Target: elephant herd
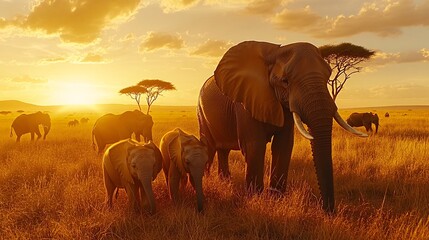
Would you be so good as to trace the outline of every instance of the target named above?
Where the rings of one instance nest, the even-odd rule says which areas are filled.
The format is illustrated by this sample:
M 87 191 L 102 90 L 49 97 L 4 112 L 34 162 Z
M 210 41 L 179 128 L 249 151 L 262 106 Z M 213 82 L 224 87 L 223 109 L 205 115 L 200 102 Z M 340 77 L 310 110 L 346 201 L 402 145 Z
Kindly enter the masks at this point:
M 368 131 L 372 131 L 371 123 L 375 124 L 378 131 L 378 115 L 370 113 L 358 114 L 354 113 L 345 121 L 337 111 L 337 107 L 327 89 L 327 82 L 331 73 L 329 65 L 323 60 L 317 47 L 311 44 L 302 42 L 285 45 L 279 45 L 265 42 L 247 41 L 231 47 L 224 55 L 214 71 L 214 75 L 207 79 L 201 88 L 198 99 L 197 112 L 200 139 L 177 128 L 167 133 L 162 137 L 159 148 L 152 142 L 152 127 L 154 123 L 150 115 L 146 115 L 137 110 L 125 112 L 119 115 L 107 114 L 97 120 L 92 130 L 92 141 L 98 152 L 102 153 L 107 145 L 111 144 L 103 154 L 103 169 L 108 205 L 111 206 L 113 193 L 119 188 L 125 188 L 132 208 L 138 208 L 140 201 L 148 203 L 150 212 L 156 211 L 151 183 L 162 169 L 165 175 L 170 196 L 176 202 L 180 185 L 186 184 L 188 178 L 196 191 L 198 211 L 203 211 L 203 202 L 202 179 L 205 169 L 209 171 L 216 153 L 218 157 L 218 173 L 220 177 L 228 179 L 231 175 L 228 162 L 228 156 L 231 150 L 240 150 L 246 160 L 246 187 L 252 193 L 259 193 L 263 191 L 266 144 L 270 141 L 272 158 L 268 192 L 281 195 L 286 191 L 287 176 L 293 148 L 295 127 L 305 138 L 310 140 L 323 210 L 331 214 L 335 209 L 332 157 L 332 137 L 333 119 L 345 130 L 361 137 L 369 136 L 356 130 L 352 126 L 364 126 Z M 49 114 L 43 120 L 33 121 L 32 127 L 23 127 L 21 116 L 16 119 L 12 125 L 18 137 L 27 132 L 36 133 L 39 137 L 38 124 L 50 127 Z M 129 138 L 135 134 L 136 141 Z M 144 141 L 140 142 L 142 135 Z

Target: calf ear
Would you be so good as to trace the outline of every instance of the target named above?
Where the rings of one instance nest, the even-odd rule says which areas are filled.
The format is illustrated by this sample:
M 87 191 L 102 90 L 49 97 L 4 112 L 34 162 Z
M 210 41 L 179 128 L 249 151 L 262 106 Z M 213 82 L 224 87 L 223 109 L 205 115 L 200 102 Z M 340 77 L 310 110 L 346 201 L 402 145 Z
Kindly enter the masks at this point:
M 109 155 L 111 163 L 116 172 L 118 172 L 122 179 L 123 179 L 127 182 L 134 184 L 134 181 L 130 173 L 129 166 L 129 161 L 130 155 L 132 150 L 136 148 L 137 147 L 133 144 L 132 144 L 127 141 L 123 141 L 118 144 L 112 145 L 109 149 Z
M 153 150 L 155 155 L 155 162 L 153 168 L 153 179 L 151 180 L 155 180 L 158 174 L 161 170 L 162 168 L 163 158 L 159 148 L 152 142 L 149 143 L 144 146 L 146 146 Z
M 182 144 L 180 134 L 178 134 L 170 141 L 169 145 L 168 150 L 170 158 L 175 164 L 178 168 L 181 173 L 186 173 L 182 157 L 182 153 L 183 149 L 182 148 Z

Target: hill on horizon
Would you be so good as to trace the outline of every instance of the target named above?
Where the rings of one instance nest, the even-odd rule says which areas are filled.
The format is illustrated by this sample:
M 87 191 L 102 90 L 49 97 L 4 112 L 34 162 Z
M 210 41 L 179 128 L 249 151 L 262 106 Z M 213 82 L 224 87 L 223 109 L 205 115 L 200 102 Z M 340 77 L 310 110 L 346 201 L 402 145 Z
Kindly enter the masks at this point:
M 128 110 L 137 109 L 137 106 L 134 104 L 119 104 L 115 103 L 109 104 L 79 105 L 38 105 L 25 102 L 17 100 L 0 100 L 0 111 L 16 111 L 20 110 L 29 111 L 56 111 L 62 109 L 76 110 L 79 109 L 94 109 L 90 106 L 94 106 L 101 111 L 104 111 L 110 109 L 120 110 L 124 109 Z M 367 109 L 368 111 L 386 109 L 416 109 L 429 108 L 429 105 L 400 105 L 396 106 L 367 106 L 359 107 L 339 108 L 345 110 L 354 110 L 352 109 L 360 110 Z M 177 107 L 187 109 L 197 107 L 195 106 L 175 106 L 153 105 L 152 108 L 159 109 L 166 109 L 174 107 L 175 108 Z M 148 106 L 142 105 L 142 111 L 145 112 L 147 107 Z
M 137 104 L 115 104 L 117 103 L 109 104 L 80 105 L 40 105 L 32 104 L 17 100 L 0 100 L 0 111 L 8 111 L 15 112 L 21 110 L 26 112 L 37 111 L 62 112 L 64 111 L 69 112 L 81 111 L 90 112 L 111 112 L 116 113 L 138 109 Z M 174 106 L 152 105 L 151 112 L 158 110 L 169 111 L 188 111 L 193 109 L 197 106 Z M 147 106 L 142 104 L 142 112 L 146 113 Z

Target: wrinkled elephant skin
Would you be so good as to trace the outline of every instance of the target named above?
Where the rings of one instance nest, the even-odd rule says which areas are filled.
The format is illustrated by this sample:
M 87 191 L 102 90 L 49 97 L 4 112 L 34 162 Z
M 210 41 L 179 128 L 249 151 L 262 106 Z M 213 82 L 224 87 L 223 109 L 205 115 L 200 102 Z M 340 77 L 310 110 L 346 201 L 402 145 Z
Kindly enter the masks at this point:
M 156 178 L 162 167 L 162 158 L 161 153 L 154 143 L 143 144 L 131 139 L 126 139 L 118 142 L 110 146 L 103 155 L 103 173 L 106 192 L 106 203 L 110 209 L 112 206 L 112 199 L 114 192 L 121 188 L 125 188 L 128 198 L 131 210 L 140 210 L 146 201 L 149 205 L 149 212 L 153 214 L 156 211 L 155 202 L 152 186 L 152 181 Z

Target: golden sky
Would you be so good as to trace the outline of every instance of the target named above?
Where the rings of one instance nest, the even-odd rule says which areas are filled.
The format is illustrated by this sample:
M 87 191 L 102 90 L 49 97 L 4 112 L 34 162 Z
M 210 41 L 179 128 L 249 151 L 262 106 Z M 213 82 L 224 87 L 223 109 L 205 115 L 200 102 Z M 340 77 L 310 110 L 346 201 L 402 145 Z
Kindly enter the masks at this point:
M 159 79 L 173 83 L 178 91 L 165 92 L 154 104 L 167 105 L 196 105 L 199 90 L 204 81 L 212 75 L 217 63 L 228 48 L 242 41 L 255 40 L 284 44 L 300 41 L 310 42 L 317 46 L 348 42 L 377 51 L 376 57 L 366 63 L 363 71 L 352 76 L 337 100 L 338 107 L 360 107 L 369 106 L 429 104 L 429 0 L 370 0 L 366 1 L 350 0 L 344 1 L 330 0 L 131 0 L 0 0 L 0 101 L 13 99 L 41 105 L 107 103 L 134 104 L 133 100 L 118 93 L 120 89 L 135 84 L 144 79 Z

